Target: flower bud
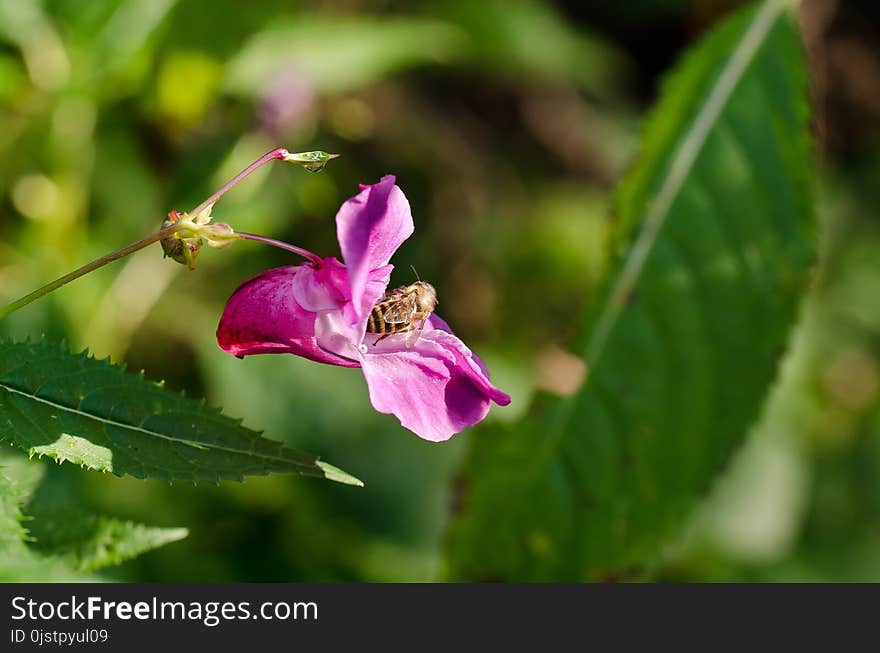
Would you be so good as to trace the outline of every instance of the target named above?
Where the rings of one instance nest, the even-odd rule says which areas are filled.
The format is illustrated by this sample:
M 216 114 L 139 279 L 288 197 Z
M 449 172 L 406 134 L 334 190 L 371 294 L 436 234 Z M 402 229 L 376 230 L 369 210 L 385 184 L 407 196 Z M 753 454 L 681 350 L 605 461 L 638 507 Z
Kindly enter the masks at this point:
M 195 260 L 202 245 L 202 238 L 197 236 L 181 237 L 178 232 L 160 240 L 165 257 L 169 257 L 179 263 L 186 265 L 191 269 L 195 269 Z M 164 229 L 178 223 L 187 216 L 177 211 L 171 211 L 163 222 L 161 228 Z
M 308 172 L 320 172 L 325 166 L 328 161 L 338 157 L 340 154 L 329 154 L 323 151 L 314 151 L 310 152 L 294 153 L 287 152 L 284 156 L 282 160 L 300 165 Z

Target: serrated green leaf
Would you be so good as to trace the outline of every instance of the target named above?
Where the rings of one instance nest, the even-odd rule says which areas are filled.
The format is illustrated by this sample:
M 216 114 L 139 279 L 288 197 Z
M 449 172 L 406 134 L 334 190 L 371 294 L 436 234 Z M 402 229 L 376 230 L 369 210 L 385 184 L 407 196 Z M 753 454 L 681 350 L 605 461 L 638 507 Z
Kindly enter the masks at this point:
M 23 548 L 24 542 L 28 537 L 27 531 L 22 524 L 23 516 L 21 511 L 22 491 L 11 478 L 7 476 L 4 469 L 0 466 L 0 551 L 8 552 Z
M 28 549 L 41 557 L 57 560 L 80 572 L 94 571 L 110 565 L 114 565 L 187 536 L 187 529 L 155 527 L 95 514 L 83 505 L 83 498 L 76 488 L 60 470 L 49 469 L 38 484 L 31 487 L 22 511 L 27 517 Z M 22 471 L 32 468 L 43 468 L 43 465 L 28 464 Z
M 138 375 L 126 373 L 121 367 L 89 357 L 86 352 L 74 355 L 59 345 L 0 342 L 0 438 L 36 455 L 74 463 L 96 470 L 169 481 L 199 481 L 240 480 L 247 475 L 282 472 L 327 478 L 348 484 L 363 485 L 359 480 L 310 456 L 265 438 L 202 403 L 168 391 Z
M 189 532 L 184 528 L 160 528 L 98 515 L 88 514 L 79 510 L 47 506 L 29 505 L 28 509 L 34 520 L 28 525 L 32 540 L 31 548 L 39 553 L 64 561 L 77 571 L 94 571 L 110 565 L 115 565 L 149 551 L 184 538 Z
M 87 582 L 101 582 L 100 578 L 73 570 L 66 561 L 52 557 L 43 557 L 32 553 L 29 548 L 25 547 L 21 550 L 9 551 L 0 551 L 0 583 L 23 583 L 27 582 L 54 583 Z
M 21 465 L 19 461 L 3 453 L 0 457 L 0 582 L 70 582 L 94 579 L 85 577 L 73 570 L 66 562 L 56 558 L 40 556 L 33 553 L 27 544 L 32 538 L 26 525 L 33 523 L 23 514 L 22 505 L 30 495 L 41 476 L 39 467 L 32 465 Z
M 586 383 L 573 398 L 557 402 L 516 429 L 497 428 L 473 440 L 460 513 L 450 533 L 448 571 L 454 579 L 583 580 L 619 577 L 650 562 L 666 536 L 673 532 L 719 472 L 758 415 L 787 342 L 812 260 L 811 150 L 808 129 L 807 85 L 801 46 L 785 1 L 769 0 L 724 22 L 687 55 L 665 85 L 662 99 L 647 124 L 641 157 L 619 189 L 610 269 L 588 324 L 585 355 L 590 373 Z

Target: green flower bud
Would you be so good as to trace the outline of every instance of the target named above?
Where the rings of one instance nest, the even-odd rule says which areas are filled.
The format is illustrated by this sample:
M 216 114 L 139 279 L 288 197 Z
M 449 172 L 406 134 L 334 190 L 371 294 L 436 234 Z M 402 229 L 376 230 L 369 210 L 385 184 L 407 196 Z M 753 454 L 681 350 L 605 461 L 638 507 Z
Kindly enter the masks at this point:
M 196 236 L 182 236 L 180 232 L 160 240 L 165 257 L 171 258 L 175 261 L 188 266 L 191 270 L 195 268 L 195 260 L 203 243 L 202 237 Z M 171 211 L 161 225 L 163 230 L 184 220 L 188 222 L 188 216 L 177 211 Z
M 341 156 L 338 154 L 329 154 L 323 151 L 316 151 L 297 153 L 285 152 L 282 160 L 300 165 L 308 172 L 320 172 L 325 166 L 328 161 Z

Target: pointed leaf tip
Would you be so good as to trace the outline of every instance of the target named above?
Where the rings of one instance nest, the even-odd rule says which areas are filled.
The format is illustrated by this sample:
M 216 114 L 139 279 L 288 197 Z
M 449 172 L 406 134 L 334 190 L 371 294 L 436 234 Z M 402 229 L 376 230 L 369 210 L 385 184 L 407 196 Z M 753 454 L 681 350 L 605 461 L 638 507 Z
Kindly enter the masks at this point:
M 60 464 L 65 461 L 102 472 L 144 478 L 219 482 L 270 473 L 295 473 L 362 486 L 362 482 L 332 466 L 315 464 L 313 456 L 295 451 L 257 433 L 200 400 L 187 399 L 183 393 L 169 392 L 141 375 L 124 372 L 119 365 L 64 353 L 45 341 L 37 346 L 11 342 L 0 345 L 0 413 L 10 416 L 0 434 L 0 440 L 18 446 L 37 458 L 47 455 Z M 12 406 L 28 406 L 29 412 L 11 411 Z M 32 435 L 36 426 L 41 437 Z
M 345 484 L 360 487 L 364 487 L 364 483 L 359 479 L 328 463 L 318 460 L 314 462 L 324 473 L 324 478 Z

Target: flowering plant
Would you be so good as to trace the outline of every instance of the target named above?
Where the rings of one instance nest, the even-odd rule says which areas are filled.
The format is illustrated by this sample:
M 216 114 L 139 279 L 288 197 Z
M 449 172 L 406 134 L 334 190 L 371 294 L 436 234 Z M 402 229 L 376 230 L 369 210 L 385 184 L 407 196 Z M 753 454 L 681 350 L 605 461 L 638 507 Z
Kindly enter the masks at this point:
M 420 284 L 430 290 L 429 311 L 420 305 L 417 319 L 406 325 L 405 333 L 384 333 L 379 337 L 367 337 L 369 315 L 385 296 L 392 269 L 389 259 L 414 230 L 409 202 L 390 174 L 374 185 L 362 185 L 359 194 L 343 203 L 336 217 L 337 232 L 344 263 L 333 257 L 323 258 L 299 247 L 259 235 L 237 231 L 227 224 L 213 221 L 212 210 L 221 197 L 259 167 L 275 159 L 292 163 L 317 173 L 335 156 L 322 151 L 294 153 L 279 147 L 259 158 L 189 213 L 171 211 L 158 232 L 96 260 L 1 308 L 0 318 L 75 279 L 157 241 L 161 243 L 165 255 L 193 269 L 202 245 L 219 249 L 241 239 L 271 244 L 306 258 L 306 263 L 269 270 L 243 283 L 229 299 L 218 326 L 217 339 L 221 349 L 239 357 L 264 353 L 291 353 L 322 363 L 363 369 L 372 404 L 378 412 L 396 414 L 402 425 L 428 441 L 442 441 L 487 417 L 491 401 L 503 406 L 510 403 L 510 397 L 492 385 L 485 365 L 432 310 L 437 299 L 430 284 Z
M 395 251 L 414 231 L 410 205 L 390 174 L 374 185 L 362 185 L 360 193 L 343 204 L 336 216 L 337 233 L 344 263 L 334 257 L 322 258 L 309 252 L 300 252 L 308 259 L 304 264 L 267 270 L 239 286 L 228 301 L 216 334 L 221 349 L 237 356 L 266 353 L 291 353 L 322 363 L 363 369 L 372 404 L 377 411 L 397 415 L 402 425 L 426 440 L 441 441 L 486 417 L 491 401 L 503 406 L 510 402 L 510 397 L 493 386 L 485 366 L 437 315 L 429 315 L 414 340 L 408 332 L 377 338 L 366 331 L 371 309 L 384 297 L 393 266 L 389 262 Z

